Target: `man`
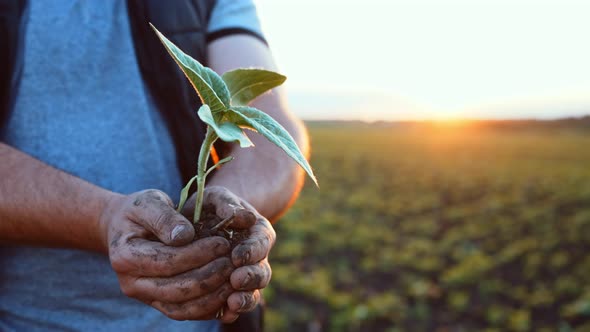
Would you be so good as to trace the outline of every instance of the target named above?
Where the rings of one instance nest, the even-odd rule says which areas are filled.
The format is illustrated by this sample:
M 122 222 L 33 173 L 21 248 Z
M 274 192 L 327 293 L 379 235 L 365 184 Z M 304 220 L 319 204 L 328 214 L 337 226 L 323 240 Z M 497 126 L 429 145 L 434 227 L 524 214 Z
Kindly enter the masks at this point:
M 283 152 L 256 134 L 249 135 L 256 147 L 248 150 L 231 145 L 228 153 L 236 158 L 221 168 L 209 181 L 205 196 L 206 203 L 214 205 L 219 216 L 236 215 L 235 227 L 249 228 L 251 236 L 231 252 L 227 241 L 219 236 L 195 241 L 191 223 L 175 211 L 170 197 L 176 198 L 183 184 L 176 163 L 174 133 L 165 124 L 153 91 L 146 86 L 136 58 L 129 17 L 133 14 L 125 2 L 64 0 L 54 1 L 29 0 L 25 11 L 26 25 L 22 59 L 24 68 L 6 108 L 10 111 L 0 141 L 0 287 L 0 330 L 120 330 L 217 331 L 220 322 L 232 322 L 242 313 L 253 309 L 260 299 L 260 290 L 268 284 L 271 272 L 267 257 L 276 237 L 268 220 L 275 220 L 291 203 L 300 189 L 304 174 Z M 259 67 L 275 69 L 271 54 L 263 41 L 251 1 L 218 1 L 207 13 L 207 65 L 219 73 L 239 67 Z M 270 114 L 288 130 L 306 154 L 308 143 L 304 128 L 286 109 L 282 89 L 256 99 L 254 105 Z

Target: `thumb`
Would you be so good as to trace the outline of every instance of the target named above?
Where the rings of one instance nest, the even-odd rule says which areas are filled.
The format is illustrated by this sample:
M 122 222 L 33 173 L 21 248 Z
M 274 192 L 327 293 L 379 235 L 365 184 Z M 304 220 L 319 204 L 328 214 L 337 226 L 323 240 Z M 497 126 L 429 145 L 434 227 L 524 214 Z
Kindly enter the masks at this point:
M 256 223 L 256 216 L 253 208 L 249 209 L 243 203 L 240 198 L 224 187 L 216 186 L 210 186 L 205 189 L 204 198 L 205 202 L 214 206 L 215 208 L 216 215 L 222 219 L 233 218 L 232 225 L 233 228 L 248 228 L 252 226 Z
M 194 238 L 195 232 L 193 225 L 183 216 L 176 211 L 172 202 L 168 195 L 158 190 L 148 190 L 139 193 L 133 204 L 138 207 L 136 215 L 137 217 L 135 221 L 150 231 L 162 242 L 167 245 L 174 246 L 181 246 L 189 244 Z

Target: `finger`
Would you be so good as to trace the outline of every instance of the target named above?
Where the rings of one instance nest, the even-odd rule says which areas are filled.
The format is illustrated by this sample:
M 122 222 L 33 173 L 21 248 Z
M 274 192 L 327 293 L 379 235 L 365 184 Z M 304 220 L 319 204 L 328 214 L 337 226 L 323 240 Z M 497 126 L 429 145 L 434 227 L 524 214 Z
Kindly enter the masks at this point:
M 230 310 L 226 303 L 226 305 L 223 309 L 223 314 L 218 319 L 224 324 L 228 324 L 234 322 L 238 317 L 239 319 L 239 313 Z
M 196 269 L 168 278 L 141 278 L 137 279 L 133 286 L 137 293 L 137 297 L 146 298 L 143 294 L 147 294 L 151 300 L 155 300 L 167 303 L 183 303 L 202 296 L 209 293 L 213 292 L 226 282 L 234 269 L 230 259 L 226 257 L 222 257 L 198 269 Z
M 267 257 L 271 249 L 275 242 L 276 234 L 270 223 L 264 217 L 259 217 L 257 223 L 250 228 L 250 233 L 249 237 L 237 245 L 232 252 L 232 260 L 235 266 L 237 267 L 254 264 Z
M 218 186 L 212 186 L 207 188 L 204 194 L 204 201 L 208 204 L 215 206 L 216 215 L 222 219 L 233 218 L 232 223 L 232 228 L 250 228 L 256 221 L 256 215 L 251 209 L 247 209 L 242 203 L 241 199 L 226 188 Z
M 170 318 L 177 320 L 201 320 L 214 318 L 218 310 L 224 306 L 229 296 L 232 294 L 233 290 L 229 283 L 226 283 L 214 292 L 192 300 L 179 304 L 160 302 L 162 301 L 154 301 L 150 304 L 155 308 L 163 313 Z
M 256 290 L 255 291 L 243 292 L 235 292 L 230 295 L 227 301 L 228 309 L 229 307 L 230 312 L 234 311 L 238 313 L 242 313 L 252 311 L 260 301 L 260 291 Z
M 230 244 L 225 238 L 216 236 L 197 240 L 183 247 L 171 247 L 159 242 L 151 241 L 141 238 L 133 238 L 120 240 L 117 248 L 111 248 L 110 253 L 111 264 L 114 270 L 119 273 L 131 274 L 137 277 L 170 277 L 197 268 L 202 267 L 218 257 L 226 255 L 230 250 Z
M 185 245 L 191 242 L 195 235 L 195 230 L 191 223 L 183 216 L 174 210 L 173 204 L 169 197 L 163 192 L 156 190 L 148 190 L 136 194 L 133 198 L 132 212 L 129 218 L 152 232 L 159 240 L 168 245 L 173 246 L 178 246 Z
M 255 213 L 247 208 L 242 207 L 235 210 L 235 214 L 234 219 L 232 223 L 232 228 L 237 229 L 247 229 L 251 227 L 256 223 L 257 217 Z
M 240 267 L 231 273 L 230 280 L 233 288 L 237 290 L 252 290 L 265 288 L 270 281 L 272 274 L 270 266 L 267 259 L 266 259 L 254 265 L 248 265 Z

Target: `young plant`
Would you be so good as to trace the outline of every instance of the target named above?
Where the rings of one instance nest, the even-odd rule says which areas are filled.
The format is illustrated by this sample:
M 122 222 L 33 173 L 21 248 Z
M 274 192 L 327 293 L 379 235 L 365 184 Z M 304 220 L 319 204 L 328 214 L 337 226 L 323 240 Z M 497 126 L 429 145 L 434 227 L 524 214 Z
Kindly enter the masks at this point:
M 242 68 L 230 71 L 220 76 L 209 68 L 204 66 L 181 50 L 150 24 L 169 53 L 189 80 L 199 96 L 202 104 L 197 113 L 200 118 L 207 126 L 206 135 L 199 152 L 196 176 L 191 179 L 182 190 L 178 210 L 182 210 L 187 199 L 190 188 L 195 180 L 197 185 L 196 200 L 193 222 L 198 223 L 201 215 L 206 176 L 217 167 L 232 160 L 231 156 L 218 161 L 215 165 L 207 169 L 210 152 L 216 140 L 220 139 L 226 142 L 237 142 L 242 148 L 254 146 L 242 130 L 246 128 L 257 132 L 279 147 L 300 165 L 317 185 L 317 181 L 310 166 L 290 134 L 277 122 L 263 111 L 247 105 L 250 101 L 267 91 L 282 84 L 287 78 L 275 72 L 259 69 L 246 69 Z

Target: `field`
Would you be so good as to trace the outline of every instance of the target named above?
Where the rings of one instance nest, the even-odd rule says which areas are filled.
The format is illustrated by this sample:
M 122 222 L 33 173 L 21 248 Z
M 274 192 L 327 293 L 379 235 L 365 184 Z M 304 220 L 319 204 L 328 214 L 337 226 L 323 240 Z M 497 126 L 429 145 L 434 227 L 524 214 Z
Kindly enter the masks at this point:
M 270 331 L 590 331 L 590 126 L 566 122 L 545 123 L 407 124 L 313 123 L 309 124 L 313 147 L 312 162 L 321 185 L 320 191 L 308 183 L 294 207 L 276 226 L 278 239 L 272 254 L 273 279 L 264 294 L 268 305 L 266 324 Z

